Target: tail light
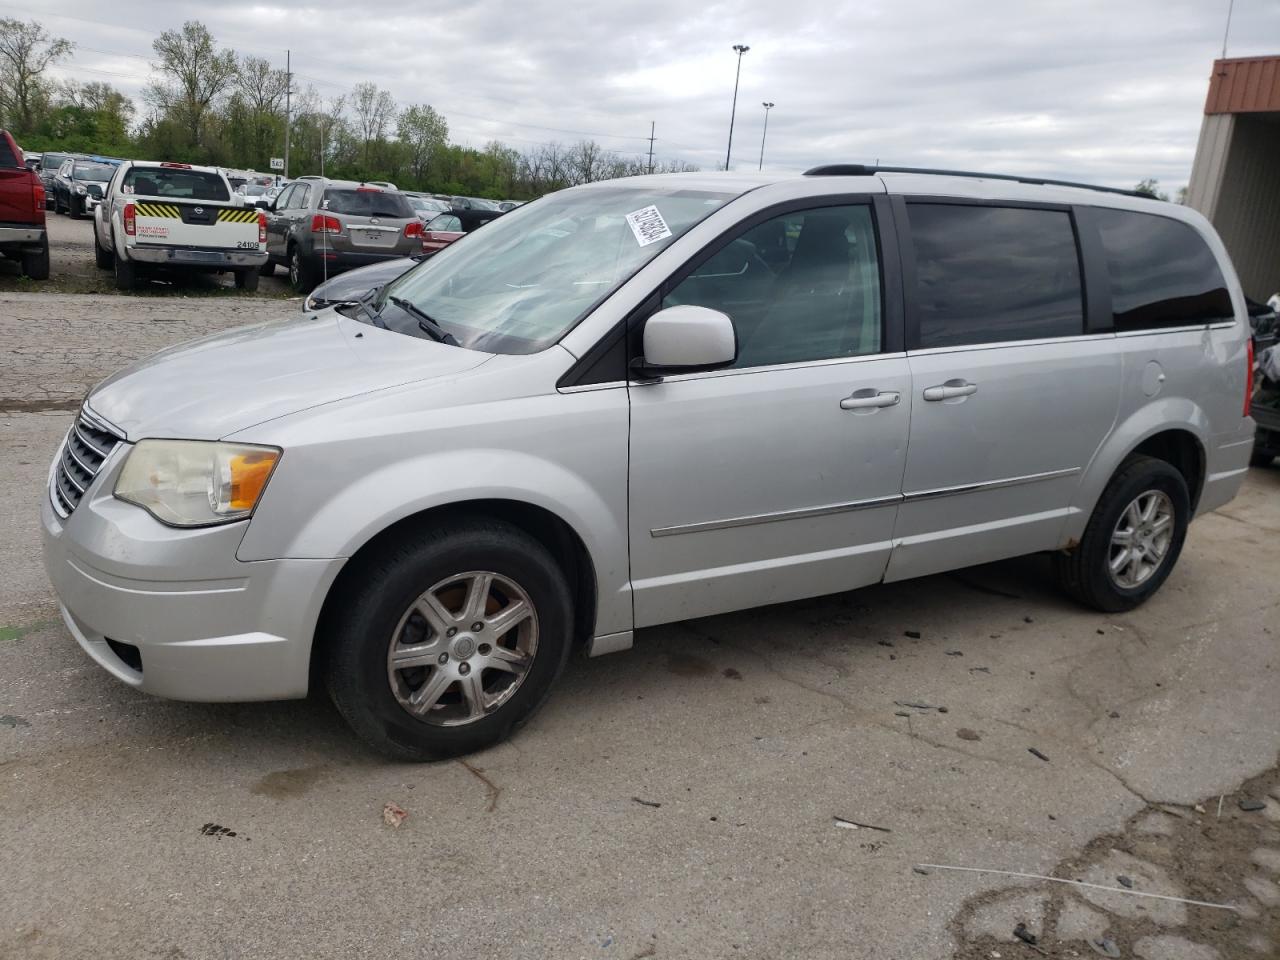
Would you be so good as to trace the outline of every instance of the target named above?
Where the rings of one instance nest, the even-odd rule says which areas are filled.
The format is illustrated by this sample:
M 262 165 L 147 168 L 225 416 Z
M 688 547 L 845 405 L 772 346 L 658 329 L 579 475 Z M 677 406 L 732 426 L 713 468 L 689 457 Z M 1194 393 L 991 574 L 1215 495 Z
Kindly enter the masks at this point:
M 123 224 L 126 235 L 131 236 L 136 236 L 136 208 L 134 203 L 130 202 L 125 204 L 122 216 Z
M 423 225 L 420 220 L 415 220 L 405 224 L 404 234 L 405 238 L 422 237 L 424 232 Z
M 258 217 L 258 235 L 259 243 L 267 243 L 267 221 L 264 213 L 259 210 Z
M 1249 416 L 1251 411 L 1251 399 L 1253 391 L 1254 379 L 1255 349 L 1253 337 L 1251 335 L 1247 341 L 1247 363 L 1243 410 L 1243 416 Z
M 32 188 L 33 211 L 35 212 L 37 222 L 42 222 L 45 218 L 45 214 L 46 192 L 42 183 L 37 176 Z
M 342 224 L 337 218 L 321 214 L 317 214 L 313 216 L 311 223 L 311 232 L 316 233 L 322 233 L 339 234 L 342 230 Z

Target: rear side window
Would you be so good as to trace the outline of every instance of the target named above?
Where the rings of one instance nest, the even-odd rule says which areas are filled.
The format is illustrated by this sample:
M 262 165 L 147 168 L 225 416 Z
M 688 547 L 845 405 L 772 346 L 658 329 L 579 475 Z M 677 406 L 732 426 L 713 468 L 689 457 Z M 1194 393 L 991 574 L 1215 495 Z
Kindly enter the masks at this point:
M 1234 313 L 1226 283 L 1216 259 L 1199 233 L 1187 223 L 1156 215 L 1109 209 L 1094 210 L 1101 237 L 1109 272 L 1115 330 L 1124 331 L 1204 324 L 1233 318 Z
M 323 209 L 334 213 L 361 216 L 396 218 L 415 218 L 414 211 L 403 194 L 376 189 L 341 189 L 331 188 L 324 191 L 322 203 Z
M 1080 262 L 1071 217 L 1066 211 L 1013 207 L 915 203 L 907 205 L 916 263 L 916 298 L 919 348 L 951 346 L 1079 335 L 1083 332 L 1084 316 Z
M 12 150 L 6 137 L 0 136 L 0 167 L 16 167 L 21 166 L 18 161 L 14 151 Z

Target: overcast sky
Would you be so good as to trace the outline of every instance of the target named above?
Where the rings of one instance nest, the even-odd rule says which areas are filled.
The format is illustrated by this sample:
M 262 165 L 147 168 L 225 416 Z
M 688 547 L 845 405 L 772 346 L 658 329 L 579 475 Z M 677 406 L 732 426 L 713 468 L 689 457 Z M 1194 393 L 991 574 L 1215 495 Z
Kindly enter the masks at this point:
M 79 46 L 62 74 L 82 80 L 105 80 L 136 96 L 148 77 L 153 36 L 190 18 L 205 21 L 221 44 L 283 63 L 289 46 L 298 80 L 329 98 L 364 80 L 389 89 L 401 104 L 430 103 L 447 116 L 453 141 L 479 146 L 494 137 L 518 148 L 588 136 L 621 153 L 643 154 L 651 120 L 656 122 L 658 158 L 687 160 L 709 170 L 725 159 L 737 43 L 746 43 L 732 156 L 735 169 L 755 168 L 759 159 L 764 99 L 777 103 L 769 119 L 765 167 L 795 171 L 820 162 L 869 162 L 1014 172 L 1126 186 L 1153 175 L 1171 192 L 1188 180 L 1212 64 L 1222 47 L 1228 0 L 858 0 L 710 3 L 681 0 L 436 0 L 430 3 L 313 1 L 304 6 L 173 0 L 68 0 L 34 7 L 0 4 L 4 16 L 34 16 Z M 1236 0 L 1227 55 L 1280 54 L 1280 0 Z

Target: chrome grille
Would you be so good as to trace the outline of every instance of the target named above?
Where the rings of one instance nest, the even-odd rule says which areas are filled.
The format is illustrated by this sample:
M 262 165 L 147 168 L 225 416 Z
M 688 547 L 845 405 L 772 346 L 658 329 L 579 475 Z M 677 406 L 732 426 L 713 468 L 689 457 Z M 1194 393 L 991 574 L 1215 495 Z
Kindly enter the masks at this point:
M 120 437 L 90 420 L 82 409 L 67 436 L 54 475 L 50 493 L 52 502 L 58 513 L 65 518 L 73 512 L 96 477 L 106 459 L 121 441 Z

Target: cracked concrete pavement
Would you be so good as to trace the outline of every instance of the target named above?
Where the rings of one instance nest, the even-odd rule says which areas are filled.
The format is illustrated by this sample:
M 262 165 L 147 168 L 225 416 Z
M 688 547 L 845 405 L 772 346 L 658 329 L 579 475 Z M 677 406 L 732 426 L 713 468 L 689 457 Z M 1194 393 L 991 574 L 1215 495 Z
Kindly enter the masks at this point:
M 1107 617 L 1075 607 L 1053 591 L 1039 557 L 644 631 L 631 652 L 572 664 L 547 706 L 514 741 L 461 761 L 422 765 L 387 764 L 361 750 L 323 699 L 278 704 L 190 705 L 139 696 L 92 665 L 63 628 L 40 565 L 37 514 L 48 462 L 84 389 L 122 363 L 189 336 L 296 311 L 296 304 L 237 298 L 185 299 L 0 294 L 2 463 L 0 473 L 0 721 L 0 957 L 384 957 L 394 954 L 579 958 L 921 958 L 1037 955 L 1010 935 L 1016 921 L 1036 926 L 1047 956 L 1090 956 L 1085 939 L 1112 930 L 1126 957 L 1218 955 L 1280 943 L 1280 908 L 1265 903 L 1275 879 L 1276 796 L 1260 812 L 1241 812 L 1237 799 L 1274 783 L 1280 732 L 1276 573 L 1280 568 L 1280 470 L 1254 470 L 1237 501 L 1194 524 L 1177 570 L 1156 599 L 1133 613 Z M 1125 907 L 998 876 L 911 870 L 922 862 L 1080 877 L 1115 873 L 1114 849 L 1138 883 L 1241 904 L 1235 940 L 1211 930 L 1222 912 L 1187 906 L 1167 924 L 1127 915 Z M 1194 837 L 1227 827 L 1215 855 L 1202 851 Z M 1224 824 L 1194 807 L 1225 795 Z M 398 829 L 382 819 L 388 801 L 408 812 Z M 1158 815 L 1174 822 L 1163 835 L 1142 833 Z

